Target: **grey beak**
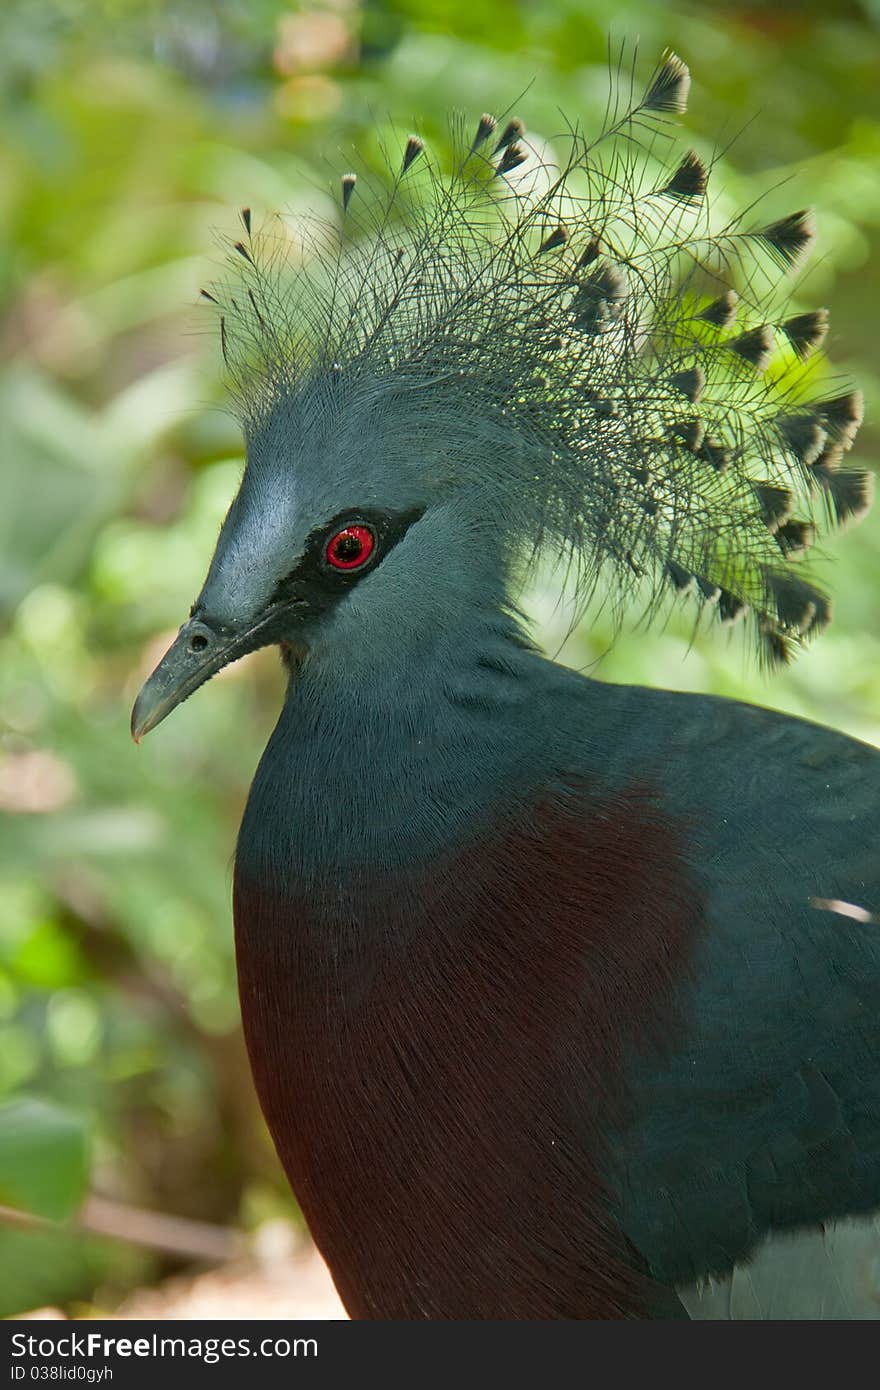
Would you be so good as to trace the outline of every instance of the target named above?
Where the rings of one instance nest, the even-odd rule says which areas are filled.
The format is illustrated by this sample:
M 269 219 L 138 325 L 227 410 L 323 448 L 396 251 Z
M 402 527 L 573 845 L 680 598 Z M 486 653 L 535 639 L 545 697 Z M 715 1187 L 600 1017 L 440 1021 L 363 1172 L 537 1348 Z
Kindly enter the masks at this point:
M 177 637 L 140 690 L 132 710 L 131 731 L 135 743 L 158 725 L 171 711 L 232 659 L 231 649 L 235 644 L 235 638 L 223 638 L 203 622 L 193 619 L 182 626 Z
M 271 629 L 277 618 L 277 613 L 266 613 L 258 621 L 242 631 L 216 629 L 201 619 L 193 618 L 182 626 L 177 637 L 139 692 L 132 711 L 131 732 L 135 743 L 153 729 L 176 707 L 226 665 L 272 640 Z

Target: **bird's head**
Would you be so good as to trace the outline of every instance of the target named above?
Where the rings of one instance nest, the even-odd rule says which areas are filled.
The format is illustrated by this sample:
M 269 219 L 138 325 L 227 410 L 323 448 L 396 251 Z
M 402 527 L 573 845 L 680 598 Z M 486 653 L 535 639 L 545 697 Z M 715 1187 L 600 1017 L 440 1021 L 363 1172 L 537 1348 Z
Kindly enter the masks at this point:
M 634 107 L 591 142 L 570 131 L 564 160 L 538 159 L 515 119 L 502 127 L 485 114 L 445 175 L 411 136 L 389 187 L 373 198 L 344 176 L 340 225 L 319 227 L 291 263 L 272 236 L 253 233 L 249 209 L 242 213 L 245 235 L 229 253 L 237 274 L 204 294 L 219 312 L 221 348 L 244 427 L 248 461 L 201 592 L 173 645 L 140 692 L 131 721 L 137 739 L 227 662 L 267 644 L 280 643 L 295 668 L 302 659 L 326 660 L 363 675 L 457 629 L 469 607 L 506 604 L 513 581 L 542 553 L 570 563 L 579 597 L 588 595 L 601 568 L 609 569 L 616 599 L 647 581 L 651 600 L 688 591 L 726 623 L 749 614 L 765 655 L 781 662 L 829 620 L 827 598 L 791 566 L 816 533 L 818 511 L 836 523 L 867 510 L 870 478 L 841 465 L 862 418 L 858 392 L 811 400 L 815 371 L 802 366 L 826 333 L 825 311 L 793 313 L 779 282 L 800 260 L 813 234 L 805 212 L 747 231 L 737 225 L 709 233 L 706 166 L 694 151 L 663 168 L 647 143 L 641 168 L 633 159 L 638 129 L 684 109 L 690 78 L 683 62 L 669 54 Z
M 279 644 L 293 668 L 307 652 L 344 665 L 347 673 L 401 659 L 407 646 L 430 642 L 446 616 L 468 603 L 501 596 L 503 532 L 473 488 L 462 487 L 456 468 L 457 421 L 447 418 L 444 393 L 426 383 L 402 391 L 391 381 L 330 369 L 280 397 L 247 428 L 247 463 L 240 487 L 223 524 L 204 585 L 176 639 L 140 693 L 131 720 L 137 740 L 210 677 L 233 660 L 268 644 Z

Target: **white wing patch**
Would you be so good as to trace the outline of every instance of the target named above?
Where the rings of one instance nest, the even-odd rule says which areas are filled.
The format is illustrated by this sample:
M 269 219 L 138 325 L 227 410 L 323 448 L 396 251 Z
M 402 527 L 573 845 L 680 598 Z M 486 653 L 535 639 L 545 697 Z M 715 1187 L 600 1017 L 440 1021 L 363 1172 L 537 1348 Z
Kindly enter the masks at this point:
M 774 1235 L 764 1240 L 748 1263 L 735 1266 L 729 1276 L 677 1290 L 691 1320 L 880 1320 L 880 1217 L 875 1214 L 866 1217 L 842 1219 L 821 1229 Z
M 809 901 L 811 906 L 816 909 L 831 912 L 865 924 L 880 925 L 880 917 L 863 907 L 839 899 L 826 899 L 813 897 Z

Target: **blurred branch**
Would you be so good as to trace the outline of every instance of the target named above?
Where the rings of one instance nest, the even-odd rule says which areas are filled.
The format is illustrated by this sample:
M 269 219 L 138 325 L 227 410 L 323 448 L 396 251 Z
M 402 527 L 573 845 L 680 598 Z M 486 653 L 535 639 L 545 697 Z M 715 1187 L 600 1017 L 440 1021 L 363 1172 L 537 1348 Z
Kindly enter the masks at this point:
M 242 1232 L 176 1216 L 171 1216 L 118 1203 L 93 1195 L 82 1205 L 73 1224 L 82 1233 L 126 1242 L 183 1258 L 213 1264 L 226 1263 L 241 1256 L 246 1250 L 246 1240 Z M 27 1229 L 59 1229 L 67 1223 L 59 1223 L 11 1208 L 0 1205 L 0 1223 Z

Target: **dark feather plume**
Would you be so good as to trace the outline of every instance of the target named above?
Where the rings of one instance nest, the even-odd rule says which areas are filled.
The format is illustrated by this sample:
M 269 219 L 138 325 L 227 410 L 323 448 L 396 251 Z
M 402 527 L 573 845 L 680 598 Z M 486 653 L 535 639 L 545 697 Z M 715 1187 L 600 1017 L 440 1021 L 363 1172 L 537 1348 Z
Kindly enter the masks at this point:
M 728 289 L 724 293 L 714 300 L 695 316 L 699 320 L 709 323 L 719 328 L 726 329 L 732 325 L 736 318 L 739 296 L 734 290 Z
M 775 424 L 785 447 L 792 457 L 805 467 L 813 465 L 819 458 L 828 438 L 827 433 L 817 411 L 811 410 L 777 417 Z
M 497 122 L 495 117 L 488 113 L 484 113 L 480 118 L 477 127 L 469 152 L 473 153 L 483 145 L 496 128 Z
M 816 535 L 815 527 L 812 522 L 801 520 L 789 520 L 783 525 L 776 528 L 774 532 L 775 538 L 785 556 L 790 558 L 801 554 L 805 551 L 814 543 Z
M 598 237 L 592 237 L 581 254 L 578 261 L 578 268 L 582 270 L 586 268 L 598 259 L 601 249 L 600 243 Z
M 261 329 L 265 331 L 267 324 L 252 288 L 248 285 L 247 292 L 249 301 L 256 319 Z
M 862 392 L 857 390 L 848 392 L 834 398 L 816 403 L 816 410 L 830 440 L 841 445 L 847 449 L 852 445 L 863 420 L 864 406 Z
M 774 531 L 790 518 L 795 501 L 794 496 L 789 488 L 769 482 L 754 482 L 753 487 L 759 502 L 764 520 L 770 530 Z
M 671 385 L 689 401 L 694 404 L 698 402 L 705 386 L 705 374 L 700 364 L 672 374 L 669 379 Z
M 839 470 L 822 476 L 820 480 L 828 495 L 835 520 L 839 524 L 861 519 L 870 509 L 874 496 L 874 475 L 861 470 Z
M 667 574 L 675 588 L 681 593 L 686 593 L 692 590 L 696 584 L 695 576 L 686 570 L 674 560 L 668 560 L 666 567 Z
M 512 118 L 505 126 L 493 150 L 493 154 L 497 154 L 523 138 L 525 131 L 524 123 L 518 118 Z
M 754 238 L 767 249 L 783 270 L 792 270 L 798 266 L 809 248 L 815 236 L 815 229 L 812 211 L 807 208 L 784 217 L 753 234 Z
M 759 631 L 764 656 L 769 666 L 776 668 L 783 668 L 791 664 L 795 654 L 797 638 L 804 635 L 801 630 L 789 627 L 786 631 L 769 620 L 759 621 Z
M 562 223 L 555 227 L 542 242 L 539 248 L 539 253 L 542 253 L 561 248 L 567 243 L 569 236 L 568 230 Z
M 606 333 L 624 311 L 629 289 L 627 277 L 620 268 L 611 264 L 605 264 L 592 271 L 581 283 L 571 302 L 573 326 L 584 333 Z
M 805 360 L 822 345 L 828 330 L 828 313 L 826 309 L 819 309 L 814 311 L 797 315 L 786 320 L 781 326 L 783 332 L 800 359 Z
M 697 455 L 701 458 L 719 473 L 724 472 L 730 463 L 733 455 L 733 448 L 722 443 L 716 438 L 707 436 L 697 451 Z
M 698 201 L 705 195 L 708 183 L 708 171 L 699 156 L 693 151 L 689 151 L 685 156 L 673 175 L 662 187 L 658 189 L 658 194 L 678 201 L 687 202 Z
M 691 453 L 698 453 L 703 443 L 705 436 L 705 425 L 702 420 L 694 418 L 677 421 L 669 427 L 669 432 L 673 438 L 684 444 Z
M 401 173 L 406 173 L 424 149 L 424 145 L 421 139 L 415 136 L 410 136 L 407 141 L 403 157 L 401 169 Z
M 846 452 L 846 446 L 838 442 L 834 442 L 828 439 L 826 432 L 822 428 L 823 447 L 812 459 L 808 466 L 814 479 L 821 484 L 823 480 L 839 470 Z
M 643 110 L 671 114 L 682 114 L 686 111 L 691 82 L 690 73 L 685 63 L 675 54 L 670 52 L 665 56 L 650 85 L 641 104 Z
M 766 371 L 774 346 L 774 337 L 772 328 L 768 325 L 761 325 L 743 333 L 727 343 L 728 348 L 760 372 Z
M 736 622 L 746 614 L 747 607 L 743 600 L 736 595 L 726 590 L 722 590 L 719 596 L 718 602 L 719 616 L 724 623 L 731 624 Z
M 773 574 L 770 581 L 775 600 L 779 619 L 784 626 L 803 635 L 820 630 L 827 625 L 831 618 L 830 603 L 826 596 L 814 586 L 797 575 L 789 574 Z
M 526 161 L 527 155 L 519 144 L 508 144 L 504 147 L 502 156 L 496 166 L 496 174 L 503 175 L 511 172 Z

